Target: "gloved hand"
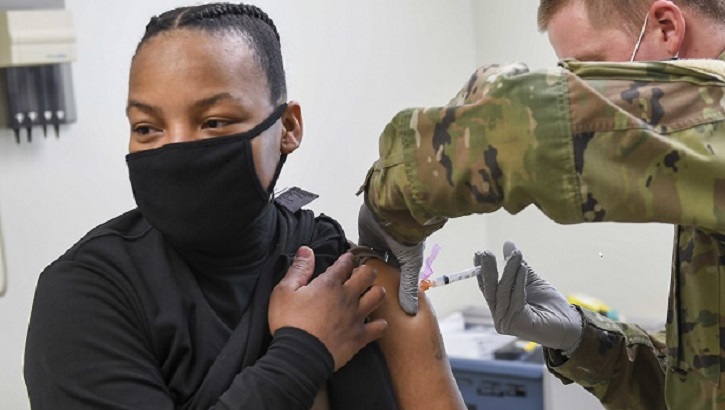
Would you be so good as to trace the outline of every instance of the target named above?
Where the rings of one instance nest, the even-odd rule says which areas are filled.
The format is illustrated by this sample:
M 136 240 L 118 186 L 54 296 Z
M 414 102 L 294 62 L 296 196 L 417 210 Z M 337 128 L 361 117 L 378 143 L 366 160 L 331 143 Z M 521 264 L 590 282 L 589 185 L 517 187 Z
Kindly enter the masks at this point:
M 416 315 L 418 307 L 418 280 L 423 261 L 424 242 L 410 246 L 399 243 L 384 231 L 368 207 L 364 203 L 360 208 L 358 221 L 359 245 L 369 247 L 380 253 L 387 253 L 388 257 L 387 261 L 400 270 L 401 274 L 399 293 L 399 302 L 402 309 L 409 315 Z
M 579 345 L 583 332 L 583 319 L 581 313 L 560 293 L 545 280 L 537 275 L 523 260 L 521 253 L 511 241 L 504 244 L 504 254 L 507 260 L 499 283 L 496 259 L 494 255 L 487 251 L 482 254 L 476 254 L 475 264 L 481 264 L 481 274 L 477 276 L 479 286 L 492 313 L 495 327 L 500 334 L 510 335 L 538 343 L 546 347 L 560 350 L 569 357 Z

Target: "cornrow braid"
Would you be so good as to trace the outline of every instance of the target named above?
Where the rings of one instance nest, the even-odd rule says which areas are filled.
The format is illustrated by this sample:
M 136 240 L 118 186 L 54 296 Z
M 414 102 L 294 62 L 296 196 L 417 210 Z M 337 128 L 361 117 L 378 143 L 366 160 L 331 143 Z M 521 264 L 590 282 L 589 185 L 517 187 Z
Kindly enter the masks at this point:
M 270 98 L 274 104 L 286 98 L 286 83 L 280 44 L 280 36 L 272 19 L 262 10 L 255 6 L 247 4 L 217 3 L 211 3 L 197 6 L 181 7 L 167 11 L 157 16 L 152 17 L 147 25 L 143 36 L 136 49 L 136 54 L 148 40 L 162 33 L 177 29 L 193 29 L 212 34 L 225 33 L 232 33 L 240 35 L 248 42 L 267 78 L 270 90 Z
M 200 20 L 203 19 L 218 19 L 226 15 L 248 16 L 259 20 L 267 24 L 273 31 L 278 41 L 281 41 L 276 27 L 271 18 L 262 10 L 255 6 L 246 4 L 239 4 L 221 3 L 219 4 L 215 4 L 197 11 L 195 14 L 190 13 L 188 18 Z

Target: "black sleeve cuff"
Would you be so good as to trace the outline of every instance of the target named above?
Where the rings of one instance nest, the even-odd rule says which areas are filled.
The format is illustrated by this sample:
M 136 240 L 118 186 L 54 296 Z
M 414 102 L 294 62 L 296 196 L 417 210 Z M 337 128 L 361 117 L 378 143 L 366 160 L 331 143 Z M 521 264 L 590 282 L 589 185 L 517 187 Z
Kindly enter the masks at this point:
M 334 360 L 327 348 L 317 337 L 301 329 L 290 327 L 286 327 L 277 330 L 273 336 L 273 340 L 268 350 L 267 355 L 273 354 L 276 359 L 291 371 L 297 371 L 302 378 L 314 384 L 315 393 L 332 374 L 334 370 Z
M 222 396 L 214 409 L 309 409 L 313 405 L 315 397 L 334 371 L 334 360 L 327 348 L 319 339 L 305 331 L 297 328 L 287 327 L 276 331 L 267 352 L 252 366 L 242 371 L 235 379 L 231 386 Z

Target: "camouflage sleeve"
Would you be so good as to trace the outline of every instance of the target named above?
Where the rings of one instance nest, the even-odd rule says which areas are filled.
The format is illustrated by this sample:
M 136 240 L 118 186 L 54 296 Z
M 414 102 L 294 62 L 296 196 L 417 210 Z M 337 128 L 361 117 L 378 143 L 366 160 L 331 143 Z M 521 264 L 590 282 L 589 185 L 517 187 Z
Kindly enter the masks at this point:
M 606 408 L 617 409 L 648 409 L 657 410 L 666 408 L 664 391 L 665 365 L 665 345 L 663 341 L 664 335 L 650 335 L 638 326 L 614 322 L 592 311 L 582 310 L 585 320 L 585 327 L 581 343 L 572 356 L 567 361 L 557 350 L 545 348 L 545 357 L 548 370 L 566 384 L 576 382 L 596 396 Z
M 407 243 L 417 243 L 442 226 L 446 219 L 476 213 L 489 213 L 503 207 L 514 214 L 535 201 L 555 201 L 548 208 L 559 210 L 558 219 L 568 219 L 575 209 L 576 197 L 572 153 L 568 141 L 568 112 L 566 75 L 562 69 L 533 74 L 522 63 L 503 66 L 492 65 L 479 68 L 449 104 L 443 107 L 407 109 L 397 114 L 385 128 L 379 140 L 380 158 L 370 170 L 363 187 L 366 191 L 366 201 L 387 231 L 397 240 Z M 544 191 L 555 183 L 558 189 L 557 195 L 544 195 Z M 542 134 L 552 138 L 541 139 Z
M 477 70 L 456 97 L 444 107 L 406 109 L 397 114 L 384 129 L 379 141 L 380 158 L 370 169 L 363 185 L 367 203 L 391 237 L 405 243 L 417 243 L 442 226 L 448 218 L 503 209 L 514 214 L 533 204 L 558 223 L 576 223 L 592 221 L 657 222 L 691 225 L 718 230 L 725 230 L 725 140 L 717 135 L 717 128 L 725 118 L 724 83 L 703 75 L 703 79 L 685 69 L 654 63 L 636 65 L 598 66 L 562 63 L 558 68 L 531 72 L 522 64 L 483 67 Z

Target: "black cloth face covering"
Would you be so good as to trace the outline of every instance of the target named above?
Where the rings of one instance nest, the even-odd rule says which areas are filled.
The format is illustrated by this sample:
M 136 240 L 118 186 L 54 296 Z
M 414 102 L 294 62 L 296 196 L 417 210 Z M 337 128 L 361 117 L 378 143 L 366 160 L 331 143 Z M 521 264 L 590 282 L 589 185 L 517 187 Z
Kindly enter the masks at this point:
M 251 140 L 266 130 L 279 119 L 287 107 L 286 103 L 277 107 L 267 118 L 250 130 L 243 133 L 189 142 L 167 144 L 159 148 L 128 154 L 126 158 L 130 180 L 137 206 L 145 218 L 177 248 L 209 256 L 232 256 L 245 239 L 245 231 L 272 201 L 274 186 L 287 156 L 281 155 L 274 177 L 267 189 L 263 188 L 255 169 Z

